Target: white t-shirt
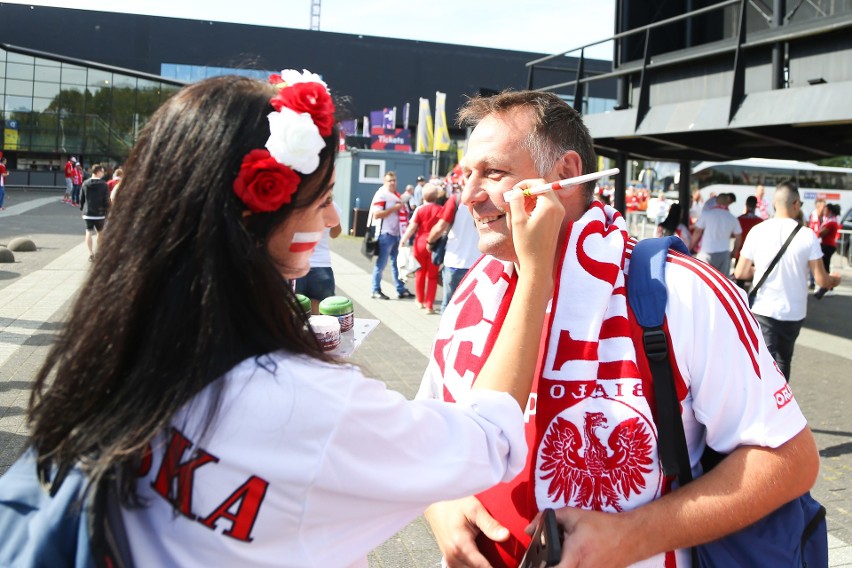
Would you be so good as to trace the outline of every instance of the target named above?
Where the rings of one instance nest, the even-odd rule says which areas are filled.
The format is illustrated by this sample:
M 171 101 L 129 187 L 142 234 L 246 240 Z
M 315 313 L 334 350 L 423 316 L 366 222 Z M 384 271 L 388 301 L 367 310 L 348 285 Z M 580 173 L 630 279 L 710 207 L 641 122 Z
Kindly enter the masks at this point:
M 737 218 L 726 209 L 717 206 L 705 210 L 696 223 L 697 227 L 703 229 L 701 244 L 701 253 L 718 253 L 732 250 L 730 240 L 733 235 L 739 235 L 743 232 Z
M 694 476 L 700 475 L 700 459 L 707 443 L 718 452 L 726 454 L 743 445 L 777 448 L 805 429 L 806 422 L 788 384 L 768 351 L 756 320 L 749 311 L 745 293 L 733 283 L 707 264 L 682 254 L 670 254 L 666 267 L 668 298 L 665 314 L 676 366 L 687 392 L 681 404 L 685 435 Z M 585 407 L 603 413 L 611 430 L 623 420 L 622 409 L 644 406 L 644 395 L 631 385 L 635 380 L 600 380 L 591 386 L 566 384 L 566 392 L 577 393 L 566 397 L 566 409 Z M 652 439 L 654 461 L 643 474 L 644 491 L 629 493 L 621 503 L 623 510 L 631 510 L 660 497 L 662 473 L 657 456 L 657 436 Z M 417 397 L 442 397 L 442 384 L 435 385 L 430 371 L 435 363 L 433 356 Z M 663 568 L 669 565 L 662 554 L 633 565 L 633 568 Z M 536 401 L 533 394 L 525 418 L 532 429 L 535 423 Z M 689 566 L 689 550 L 677 550 L 677 567 Z M 481 317 L 482 311 L 477 302 L 471 302 L 472 312 Z M 608 505 L 606 511 L 615 512 Z
M 457 207 L 453 224 L 449 232 L 445 254 L 444 265 L 450 268 L 463 269 L 469 269 L 482 254 L 478 249 L 479 235 L 469 209 L 462 203 Z M 458 194 L 454 198 L 459 199 Z
M 396 203 L 400 202 L 400 198 L 396 195 L 388 191 L 382 186 L 373 197 L 370 208 L 373 215 L 377 212 L 393 207 Z M 373 216 L 373 226 L 381 226 L 380 234 L 389 234 L 395 236 L 401 236 L 400 227 L 399 212 L 395 212 L 381 219 L 377 219 Z
M 807 282 L 809 261 L 819 259 L 823 257 L 818 237 L 804 226 L 796 235 L 774 268 L 758 291 L 751 310 L 756 314 L 782 321 L 798 321 L 805 319 L 807 308 L 808 286 Z M 772 260 L 797 224 L 796 220 L 783 218 L 773 218 L 755 225 L 748 234 L 740 255 L 751 260 L 755 266 L 754 283 L 759 282 Z
M 310 268 L 331 267 L 331 258 L 329 246 L 330 238 L 330 229 L 326 228 L 323 232 L 323 236 L 315 247 L 310 260 Z M 340 217 L 341 214 L 341 208 L 334 201 L 332 204 Z
M 301 567 L 310 566 L 367 567 L 366 554 L 414 519 L 432 502 L 465 496 L 516 476 L 527 457 L 520 408 L 508 394 L 479 390 L 460 406 L 431 401 L 409 401 L 377 380 L 365 379 L 357 368 L 328 365 L 305 357 L 279 352 L 242 362 L 204 391 L 174 417 L 170 432 L 159 435 L 152 444 L 151 458 L 143 463 L 137 488 L 147 507 L 122 510 L 130 545 L 136 566 L 256 566 Z M 203 438 L 199 433 L 211 388 L 223 387 L 218 418 Z M 174 517 L 172 505 L 163 495 L 171 493 L 183 513 Z

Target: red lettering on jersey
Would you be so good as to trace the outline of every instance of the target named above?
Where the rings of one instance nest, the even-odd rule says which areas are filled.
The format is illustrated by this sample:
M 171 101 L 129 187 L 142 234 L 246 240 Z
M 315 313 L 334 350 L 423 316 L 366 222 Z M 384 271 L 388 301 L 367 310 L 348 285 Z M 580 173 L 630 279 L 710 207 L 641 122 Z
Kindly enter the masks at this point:
M 147 443 L 143 452 L 141 461 L 138 472 L 138 477 L 145 477 L 149 473 L 152 466 L 153 460 L 152 449 L 150 443 Z
M 181 463 L 181 459 L 193 443 L 176 429 L 172 427 L 172 434 L 156 479 L 152 486 L 154 490 L 171 503 L 184 515 L 190 518 L 195 518 L 191 511 L 192 491 L 195 471 L 200 467 L 211 462 L 218 463 L 219 459 L 200 448 L 196 450 L 195 457 L 189 461 Z M 177 481 L 176 492 L 174 487 L 176 477 Z
M 793 398 L 793 394 L 789 384 L 785 384 L 782 388 L 777 391 L 774 396 L 778 410 L 787 405 Z
M 207 517 L 198 521 L 203 525 L 211 529 L 215 528 L 216 522 L 221 519 L 229 520 L 232 524 L 230 529 L 224 531 L 224 535 L 246 542 L 252 542 L 251 532 L 255 523 L 269 484 L 268 482 L 256 476 L 252 476 L 220 505 Z M 237 510 L 231 514 L 230 510 L 236 505 Z

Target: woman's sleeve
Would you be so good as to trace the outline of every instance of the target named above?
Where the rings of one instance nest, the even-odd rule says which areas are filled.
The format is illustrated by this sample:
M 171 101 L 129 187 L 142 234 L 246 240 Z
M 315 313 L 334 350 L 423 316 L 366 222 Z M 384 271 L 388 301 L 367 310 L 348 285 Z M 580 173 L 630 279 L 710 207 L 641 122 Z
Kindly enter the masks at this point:
M 395 502 L 422 508 L 433 502 L 470 495 L 515 477 L 523 467 L 527 450 L 523 427 L 523 415 L 516 401 L 506 393 L 483 390 L 473 390 L 466 399 L 453 404 L 432 400 L 407 400 L 399 393 L 387 389 L 383 382 L 362 378 L 359 372 L 353 370 L 351 393 L 341 411 L 337 428 L 330 436 L 317 476 L 313 491 L 337 495 L 345 494 L 350 501 L 363 501 L 364 506 L 382 508 L 382 502 L 392 508 Z

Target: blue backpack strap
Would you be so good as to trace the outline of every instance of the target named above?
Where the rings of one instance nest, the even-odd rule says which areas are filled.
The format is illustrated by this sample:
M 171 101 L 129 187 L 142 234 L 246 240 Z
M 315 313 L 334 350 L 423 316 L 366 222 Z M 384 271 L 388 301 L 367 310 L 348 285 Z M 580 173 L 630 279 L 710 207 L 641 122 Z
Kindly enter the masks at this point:
M 635 245 L 632 252 L 626 286 L 628 302 L 638 322 L 643 327 L 643 345 L 652 376 L 656 403 L 656 411 L 660 458 L 664 473 L 668 476 L 677 476 L 682 485 L 692 480 L 691 469 L 688 455 L 680 408 L 669 358 L 668 342 L 663 326 L 668 295 L 665 277 L 666 259 L 670 248 L 688 254 L 686 247 L 681 239 L 675 235 L 661 238 L 644 239 Z

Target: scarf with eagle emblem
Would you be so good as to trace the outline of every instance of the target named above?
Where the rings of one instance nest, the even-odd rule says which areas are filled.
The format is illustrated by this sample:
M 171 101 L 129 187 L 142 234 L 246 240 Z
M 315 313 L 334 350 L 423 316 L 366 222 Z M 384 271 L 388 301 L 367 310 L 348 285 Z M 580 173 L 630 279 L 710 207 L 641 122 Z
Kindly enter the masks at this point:
M 629 510 L 658 498 L 669 489 L 657 458 L 657 437 L 651 408 L 653 393 L 643 352 L 637 357 L 634 341 L 641 345 L 641 329 L 629 319 L 625 285 L 625 265 L 632 247 L 623 217 L 614 209 L 595 202 L 578 221 L 569 224 L 550 312 L 542 338 L 517 338 L 518 341 L 541 341 L 535 382 L 525 415 L 529 457 L 526 469 L 516 478 L 476 496 L 511 534 L 509 541 L 497 544 L 482 536 L 479 540 L 480 549 L 494 566 L 516 566 L 530 540 L 523 530 L 539 510 L 568 506 L 611 512 Z M 486 255 L 471 269 L 457 289 L 441 321 L 418 398 L 439 398 L 451 402 L 470 388 L 495 343 L 517 282 L 514 265 Z M 670 565 L 672 555 L 666 555 L 665 564 Z

